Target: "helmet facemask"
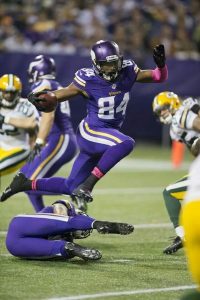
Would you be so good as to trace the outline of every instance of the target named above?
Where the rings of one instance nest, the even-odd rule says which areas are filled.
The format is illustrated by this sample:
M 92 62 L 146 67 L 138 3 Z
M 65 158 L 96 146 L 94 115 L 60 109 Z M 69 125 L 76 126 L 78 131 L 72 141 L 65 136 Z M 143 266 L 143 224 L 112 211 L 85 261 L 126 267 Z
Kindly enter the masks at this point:
M 119 74 L 122 68 L 123 58 L 120 54 L 118 45 L 116 43 L 108 41 L 98 41 L 93 47 L 91 51 L 91 57 L 94 69 L 96 73 L 104 79 L 111 82 L 115 81 Z
M 153 103 L 153 111 L 160 121 L 161 122 L 165 124 L 171 124 L 173 116 L 178 108 L 181 106 L 180 101 L 178 97 L 175 93 L 171 92 L 164 92 L 160 93 L 154 98 Z
M 0 105 L 3 107 L 11 109 L 15 107 L 19 100 L 21 95 L 22 85 L 20 79 L 16 76 L 12 74 L 4 74 L 0 79 L 0 88 L 1 96 Z

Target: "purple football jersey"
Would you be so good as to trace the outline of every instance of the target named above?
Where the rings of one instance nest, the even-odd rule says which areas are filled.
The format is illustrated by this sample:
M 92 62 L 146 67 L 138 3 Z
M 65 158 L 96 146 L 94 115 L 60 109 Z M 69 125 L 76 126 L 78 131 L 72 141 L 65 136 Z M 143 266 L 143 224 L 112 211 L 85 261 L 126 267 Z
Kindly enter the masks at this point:
M 59 133 L 69 133 L 73 131 L 70 116 L 70 109 L 68 101 L 64 101 L 66 102 L 59 103 L 56 109 L 54 123 L 50 132 L 50 134 Z M 56 80 L 50 79 L 43 79 L 38 81 L 31 86 L 31 92 L 38 92 L 46 89 L 47 90 L 56 90 L 62 88 L 62 87 Z
M 88 114 L 85 120 L 92 126 L 101 127 L 105 127 L 120 128 L 122 125 L 125 118 L 126 110 L 127 106 L 130 96 L 130 91 L 135 81 L 137 76 L 138 68 L 136 64 L 131 60 L 124 60 L 123 64 L 122 69 L 119 76 L 115 82 L 110 82 L 105 80 L 96 74 L 92 68 L 84 68 L 77 71 L 74 78 L 73 83 L 79 88 L 86 92 L 88 96 L 87 108 Z

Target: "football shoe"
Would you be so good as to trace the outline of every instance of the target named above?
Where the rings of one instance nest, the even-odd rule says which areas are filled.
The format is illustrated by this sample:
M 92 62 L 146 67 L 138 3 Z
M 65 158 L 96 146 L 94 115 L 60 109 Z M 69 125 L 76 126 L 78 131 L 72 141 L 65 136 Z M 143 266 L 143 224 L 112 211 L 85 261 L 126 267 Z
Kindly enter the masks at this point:
M 106 221 L 94 221 L 93 225 L 93 229 L 96 229 L 99 233 L 104 234 L 117 234 L 126 235 L 131 233 L 134 231 L 134 227 L 132 225 L 125 223 L 110 222 Z
M 102 255 L 99 251 L 99 250 L 87 248 L 71 242 L 67 242 L 65 245 L 65 249 L 66 253 L 69 258 L 77 257 L 82 258 L 82 259 L 87 261 L 90 260 L 97 260 L 101 259 Z
M 23 173 L 19 172 L 18 172 L 13 179 L 10 185 L 5 189 L 0 198 L 1 203 L 2 202 L 6 200 L 13 195 L 19 192 L 27 190 L 31 190 L 32 181 L 26 177 Z
M 163 253 L 169 255 L 167 254 L 172 254 L 176 252 L 180 249 L 183 248 L 183 243 L 180 237 L 178 236 L 176 237 L 175 237 L 170 245 L 163 250 Z
M 90 191 L 83 186 L 85 185 L 80 185 L 73 191 L 71 195 L 72 201 L 74 201 L 76 204 L 78 209 L 79 209 L 84 212 L 87 212 L 87 203 L 93 201 L 93 198 Z

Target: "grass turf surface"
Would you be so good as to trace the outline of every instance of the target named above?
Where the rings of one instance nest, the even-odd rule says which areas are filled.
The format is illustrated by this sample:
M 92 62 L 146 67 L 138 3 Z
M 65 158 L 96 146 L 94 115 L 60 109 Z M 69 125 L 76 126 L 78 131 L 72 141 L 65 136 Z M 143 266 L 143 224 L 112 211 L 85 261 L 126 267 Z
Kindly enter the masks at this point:
M 5 235 L 3 231 L 7 230 L 10 219 L 17 214 L 34 212 L 24 193 L 20 193 L 0 205 L 0 239 L 1 243 L 0 256 L 0 272 L 1 278 L 0 299 L 47 299 L 65 297 L 83 295 L 111 292 L 119 292 L 119 295 L 108 297 L 102 295 L 99 299 L 111 299 L 126 300 L 130 299 L 147 300 L 154 299 L 158 300 L 179 299 L 185 291 L 162 291 L 153 293 L 147 292 L 129 295 L 120 295 L 122 291 L 132 291 L 183 286 L 192 284 L 187 268 L 183 249 L 173 256 L 167 256 L 162 254 L 163 249 L 169 244 L 169 237 L 174 235 L 174 231 L 170 226 L 149 228 L 136 228 L 134 233 L 128 236 L 106 235 L 100 235 L 95 232 L 87 239 L 78 241 L 81 245 L 97 248 L 103 253 L 103 259 L 97 262 L 85 262 L 77 258 L 70 261 L 54 261 L 30 261 L 20 259 L 10 256 L 5 247 Z M 128 163 L 142 158 L 155 160 L 155 168 L 147 170 L 134 170 L 134 166 L 128 170 L 117 168 L 110 172 L 96 187 L 94 193 L 94 202 L 89 205 L 89 214 L 97 219 L 127 222 L 134 225 L 143 224 L 149 224 L 170 223 L 162 199 L 162 189 L 167 185 L 175 181 L 186 174 L 186 170 L 156 170 L 160 160 L 169 161 L 170 157 L 169 149 L 164 149 L 147 145 L 137 147 L 133 155 L 129 157 Z M 12 176 L 5 176 L 1 181 L 1 191 L 10 183 Z M 57 176 L 67 176 L 71 166 L 61 168 Z M 45 204 L 49 204 L 55 199 L 61 198 L 58 196 L 45 197 Z M 186 153 L 186 161 L 191 159 Z M 70 299 L 79 299 L 77 296 Z

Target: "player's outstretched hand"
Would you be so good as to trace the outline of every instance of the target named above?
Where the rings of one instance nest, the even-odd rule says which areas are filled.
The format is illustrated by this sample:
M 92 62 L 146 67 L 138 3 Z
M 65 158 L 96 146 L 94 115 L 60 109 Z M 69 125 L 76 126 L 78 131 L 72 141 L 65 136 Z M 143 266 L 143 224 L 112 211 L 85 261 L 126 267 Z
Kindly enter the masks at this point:
M 42 104 L 43 103 L 47 101 L 43 98 L 38 97 L 46 94 L 47 94 L 47 91 L 40 91 L 42 92 L 30 93 L 29 93 L 27 97 L 28 101 L 32 103 L 37 109 L 37 110 L 42 111 L 44 111 L 44 107 L 43 109 Z
M 53 92 L 44 90 L 43 91 L 35 93 L 32 93 L 28 95 L 28 99 L 39 111 L 46 112 L 51 112 L 55 110 L 57 106 L 58 102 L 58 100 L 56 96 Z
M 165 49 L 163 44 L 159 44 L 158 46 L 157 44 L 153 50 L 153 57 L 156 64 L 159 68 L 163 68 L 165 65 L 166 58 L 165 53 Z

